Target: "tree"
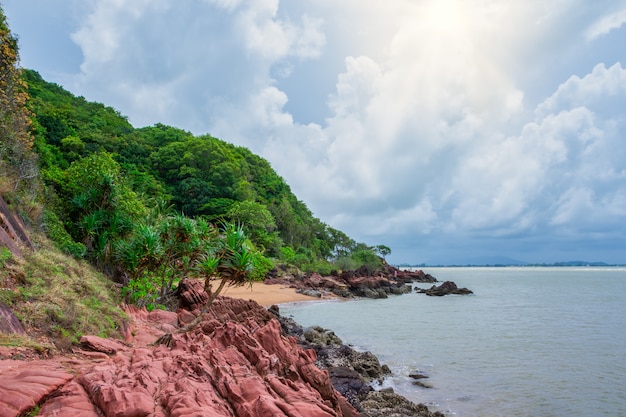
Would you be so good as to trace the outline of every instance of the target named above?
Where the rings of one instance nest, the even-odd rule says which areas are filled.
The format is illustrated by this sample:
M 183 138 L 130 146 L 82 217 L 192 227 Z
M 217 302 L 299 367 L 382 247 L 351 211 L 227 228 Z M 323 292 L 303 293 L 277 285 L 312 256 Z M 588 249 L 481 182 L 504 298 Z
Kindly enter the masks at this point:
M 31 150 L 34 139 L 30 133 L 31 119 L 31 113 L 26 107 L 28 96 L 26 85 L 21 78 L 21 70 L 18 65 L 19 57 L 17 40 L 10 31 L 3 11 L 0 6 L 0 179 L 7 180 L 13 191 L 17 191 L 24 180 L 32 180 L 38 177 L 38 168 L 35 154 Z
M 374 247 L 375 252 L 379 254 L 383 259 L 391 253 L 391 249 L 388 246 L 384 245 L 381 244 Z
M 174 333 L 185 333 L 195 328 L 204 318 L 209 311 L 214 301 L 226 286 L 241 286 L 252 283 L 253 249 L 241 225 L 233 223 L 226 223 L 224 227 L 223 233 L 216 246 L 207 248 L 196 264 L 196 269 L 205 282 L 205 290 L 209 294 L 209 298 L 197 317 L 187 325 L 179 329 Z M 172 333 L 168 333 L 157 340 L 154 345 L 164 344 L 171 347 L 172 341 Z M 217 288 L 213 290 L 213 281 L 219 281 Z
M 161 215 L 154 213 L 144 221 L 136 224 L 131 235 L 126 239 L 120 240 L 116 246 L 116 257 L 130 280 L 122 292 L 130 301 L 143 305 L 150 309 L 158 305 L 166 304 L 172 295 L 175 283 L 184 277 L 195 273 L 194 268 L 207 248 L 215 246 L 218 238 L 216 228 L 202 219 L 192 219 L 179 214 L 169 215 L 167 212 Z M 157 208 L 156 212 L 162 212 L 162 208 Z
M 247 234 L 257 246 L 275 253 L 279 253 L 280 241 L 276 232 L 276 224 L 274 218 L 265 205 L 249 200 L 234 203 L 226 214 L 226 217 L 232 221 L 242 224 Z
M 117 239 L 125 237 L 131 230 L 133 225 L 146 216 L 147 211 L 141 200 L 127 183 L 119 165 L 110 154 L 97 153 L 73 162 L 67 170 L 51 170 L 47 172 L 49 183 L 55 187 L 60 202 L 56 210 L 66 229 L 75 241 L 85 245 L 87 258 L 95 263 L 105 272 L 112 272 L 112 245 Z

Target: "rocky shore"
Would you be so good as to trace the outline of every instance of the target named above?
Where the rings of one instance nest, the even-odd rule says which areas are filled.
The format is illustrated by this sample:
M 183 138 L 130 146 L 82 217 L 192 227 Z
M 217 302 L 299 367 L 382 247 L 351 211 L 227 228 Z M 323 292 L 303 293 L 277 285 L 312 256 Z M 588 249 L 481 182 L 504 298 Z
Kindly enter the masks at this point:
M 267 310 L 254 301 L 222 297 L 216 301 L 206 319 L 196 329 L 185 334 L 175 334 L 173 348 L 151 345 L 160 335 L 169 332 L 193 319 L 203 298 L 200 286 L 191 283 L 181 295 L 181 307 L 177 312 L 147 311 L 128 306 L 125 310 L 132 320 L 122 341 L 86 336 L 81 339 L 82 346 L 70 354 L 47 358 L 27 357 L 19 348 L 1 348 L 0 353 L 0 417 L 14 417 L 28 415 L 53 416 L 104 416 L 127 417 L 152 416 L 318 416 L 322 417 L 383 416 L 441 416 L 420 405 L 415 405 L 389 391 L 375 392 L 368 383 L 389 373 L 372 354 L 356 352 L 343 344 L 329 332 L 318 329 L 305 329 L 279 315 L 276 307 Z
M 316 366 L 327 371 L 333 386 L 359 413 L 363 417 L 386 417 L 405 416 L 428 417 L 443 417 L 442 413 L 429 411 L 425 405 L 412 403 L 404 397 L 397 394 L 391 389 L 385 389 L 377 391 L 371 386 L 374 381 L 381 381 L 392 373 L 388 366 L 380 363 L 377 357 L 370 352 L 360 352 L 345 344 L 330 330 L 319 327 L 303 328 L 292 319 L 280 315 L 278 306 L 272 306 L 269 310 L 279 321 L 284 333 L 295 338 L 301 347 L 315 351 L 316 355 Z
M 414 271 L 401 270 L 386 264 L 383 270 L 370 270 L 366 266 L 353 271 L 334 271 L 328 276 L 322 276 L 316 273 L 296 275 L 285 273 L 268 278 L 264 281 L 268 284 L 280 284 L 295 288 L 298 292 L 315 297 L 321 297 L 331 295 L 345 298 L 360 297 L 377 299 L 386 298 L 390 295 L 396 295 L 410 293 L 412 289 L 410 284 L 414 282 L 425 283 L 435 283 L 438 279 L 420 270 Z

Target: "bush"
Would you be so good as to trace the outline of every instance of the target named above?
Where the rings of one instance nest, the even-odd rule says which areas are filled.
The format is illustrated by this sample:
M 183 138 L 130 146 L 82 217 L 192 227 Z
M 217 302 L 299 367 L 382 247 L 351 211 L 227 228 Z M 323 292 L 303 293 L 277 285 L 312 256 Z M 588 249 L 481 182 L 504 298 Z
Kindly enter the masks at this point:
M 267 275 L 269 271 L 275 268 L 275 265 L 273 261 L 259 253 L 256 253 L 252 258 L 252 267 L 251 278 L 255 281 L 262 281 Z
M 52 210 L 44 210 L 42 218 L 43 220 L 43 228 L 49 238 L 54 242 L 55 246 L 66 254 L 70 255 L 76 258 L 84 258 L 86 251 L 85 245 L 79 242 L 75 242 L 66 230 L 63 224 L 57 215 Z
M 149 311 L 164 307 L 157 303 L 160 292 L 160 286 L 153 281 L 150 276 L 143 276 L 131 280 L 127 285 L 122 288 L 122 295 L 127 303 L 136 305 L 140 307 L 144 307 Z

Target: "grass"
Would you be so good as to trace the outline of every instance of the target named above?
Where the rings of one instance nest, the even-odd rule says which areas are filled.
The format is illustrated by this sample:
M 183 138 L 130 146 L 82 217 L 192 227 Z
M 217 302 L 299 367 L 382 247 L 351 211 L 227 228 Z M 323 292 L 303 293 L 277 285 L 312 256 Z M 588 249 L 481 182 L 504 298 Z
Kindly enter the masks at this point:
M 119 307 L 120 298 L 119 293 L 113 282 L 92 268 L 88 263 L 74 259 L 63 254 L 44 238 L 38 237 L 37 250 L 26 254 L 23 260 L 11 259 L 0 272 L 0 301 L 10 306 L 23 325 L 35 344 L 34 340 L 47 340 L 61 350 L 66 350 L 78 342 L 82 335 L 91 334 L 103 337 L 120 337 L 120 330 L 127 320 L 125 314 Z M 9 345 L 20 341 L 20 338 L 9 339 L 2 337 L 0 341 L 0 345 Z
M 11 347 L 22 347 L 31 349 L 38 353 L 42 354 L 52 350 L 56 347 L 45 342 L 41 342 L 37 341 L 30 337 L 25 335 L 13 334 L 6 334 L 0 333 L 0 346 Z

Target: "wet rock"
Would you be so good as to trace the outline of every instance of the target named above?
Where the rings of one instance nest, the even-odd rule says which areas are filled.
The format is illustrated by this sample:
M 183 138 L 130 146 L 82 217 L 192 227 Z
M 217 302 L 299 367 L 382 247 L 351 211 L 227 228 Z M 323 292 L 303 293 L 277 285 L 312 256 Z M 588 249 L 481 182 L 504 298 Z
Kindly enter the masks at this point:
M 443 296 L 447 295 L 452 294 L 464 295 L 473 294 L 473 292 L 466 288 L 458 288 L 454 282 L 450 281 L 446 281 L 438 287 L 434 285 L 428 289 L 417 289 L 417 292 L 424 293 L 429 296 Z
M 393 390 L 381 390 L 368 393 L 365 399 L 361 403 L 364 410 L 361 416 L 368 417 L 393 417 L 402 416 L 425 417 L 445 417 L 443 413 L 430 411 L 424 404 L 414 404 L 403 397 L 394 393 Z
M 339 337 L 335 335 L 335 333 L 331 331 L 318 326 L 314 326 L 304 330 L 303 335 L 305 340 L 312 344 L 323 346 L 341 346 L 343 343 Z
M 330 368 L 328 370 L 331 381 L 335 389 L 347 399 L 357 410 L 362 411 L 359 399 L 364 397 L 373 389 L 358 372 L 350 368 L 341 366 Z
M 317 290 L 309 289 L 300 289 L 295 292 L 297 292 L 301 294 L 317 298 L 321 298 L 323 293 Z
M 302 347 L 314 349 L 317 355 L 316 363 L 319 368 L 327 370 L 334 386 L 360 414 L 363 417 L 402 417 L 406 416 L 429 417 L 443 417 L 442 413 L 430 412 L 426 406 L 415 404 L 403 397 L 394 393 L 393 389 L 385 389 L 377 392 L 373 390 L 371 383 L 375 381 L 381 382 L 387 376 L 391 375 L 391 371 L 387 365 L 381 365 L 377 357 L 370 352 L 358 352 L 348 345 L 317 344 L 307 340 L 304 336 L 305 331 L 291 318 L 280 316 L 278 307 L 270 308 L 281 323 L 281 327 L 285 333 L 293 336 Z
M 432 385 L 431 385 L 420 380 L 414 380 L 412 383 L 413 385 L 418 386 L 424 388 L 430 389 L 433 388 Z

